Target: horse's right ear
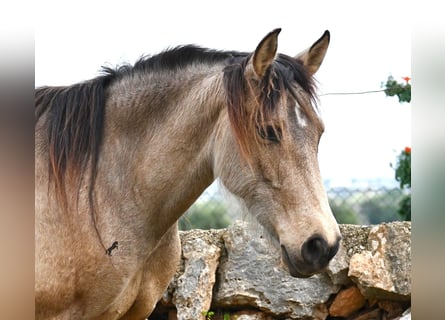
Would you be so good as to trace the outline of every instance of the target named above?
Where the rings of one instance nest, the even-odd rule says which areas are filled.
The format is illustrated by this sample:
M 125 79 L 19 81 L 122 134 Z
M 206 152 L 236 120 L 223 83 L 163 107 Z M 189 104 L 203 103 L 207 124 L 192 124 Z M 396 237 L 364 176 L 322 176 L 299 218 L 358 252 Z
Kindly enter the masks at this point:
M 247 67 L 247 70 L 251 70 L 252 67 L 256 77 L 261 79 L 265 74 L 266 71 L 272 63 L 275 57 L 277 50 L 278 40 L 278 36 L 281 31 L 281 28 L 277 28 L 265 36 L 258 45 Z

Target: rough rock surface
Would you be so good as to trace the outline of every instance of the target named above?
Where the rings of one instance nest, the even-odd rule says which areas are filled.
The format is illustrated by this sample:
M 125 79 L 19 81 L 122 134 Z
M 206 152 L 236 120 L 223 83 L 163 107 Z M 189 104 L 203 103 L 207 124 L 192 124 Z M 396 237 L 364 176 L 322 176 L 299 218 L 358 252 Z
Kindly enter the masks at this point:
M 254 234 L 249 233 L 247 229 L 243 224 L 239 223 L 233 225 L 223 234 L 227 255 L 220 263 L 218 274 L 219 284 L 214 297 L 214 301 L 217 306 L 229 306 L 233 305 L 254 307 L 264 312 L 280 316 L 284 316 L 294 319 L 317 316 L 321 318 L 327 315 L 326 309 L 319 307 L 327 302 L 331 294 L 336 293 L 340 288 L 332 283 L 326 274 L 321 274 L 304 279 L 292 278 L 280 264 L 280 257 L 278 251 L 270 244 L 265 235 L 261 235 L 259 231 Z
M 231 315 L 233 319 L 240 320 L 273 320 L 273 318 L 271 316 L 261 312 L 249 311 L 242 311 L 240 312 L 236 312 L 232 314 Z
M 351 315 L 360 309 L 365 305 L 366 301 L 359 289 L 355 285 L 345 289 L 339 292 L 336 296 L 329 309 L 329 315 L 336 317 L 347 317 Z
M 354 320 L 377 319 L 410 319 L 411 277 L 411 264 L 410 243 L 411 222 L 396 222 L 372 226 L 340 225 L 342 236 L 341 246 L 338 253 L 324 273 L 305 279 L 292 278 L 281 263 L 279 252 L 261 229 L 254 230 L 239 222 L 226 229 L 220 230 L 194 230 L 181 233 L 183 256 L 177 273 L 155 312 L 149 319 L 188 319 L 192 320 L 205 319 L 203 311 L 216 311 L 211 320 L 225 320 L 326 319 L 343 319 Z
M 375 226 L 370 230 L 368 238 L 368 250 L 353 255 L 350 260 L 349 271 L 348 275 L 357 285 L 360 289 L 363 295 L 368 298 L 398 300 L 403 301 L 410 300 L 411 294 L 411 226 L 409 222 L 399 223 L 383 224 Z
M 348 276 L 349 265 L 351 256 L 367 249 L 368 245 L 368 237 L 371 226 L 362 226 L 343 224 L 344 225 L 339 225 L 342 236 L 339 249 L 335 257 L 331 261 L 328 266 L 326 272 L 329 276 L 334 284 L 343 285 L 347 286 L 352 284 L 351 280 Z
M 212 232 L 200 230 L 194 230 L 193 232 L 183 233 L 181 239 L 182 248 L 183 270 L 181 275 L 177 278 L 176 289 L 173 293 L 173 297 L 172 301 L 177 309 L 177 319 L 181 320 L 194 319 L 206 319 L 202 312 L 210 309 L 212 298 L 212 292 L 215 281 L 216 269 L 217 269 L 222 248 L 222 244 L 219 232 Z

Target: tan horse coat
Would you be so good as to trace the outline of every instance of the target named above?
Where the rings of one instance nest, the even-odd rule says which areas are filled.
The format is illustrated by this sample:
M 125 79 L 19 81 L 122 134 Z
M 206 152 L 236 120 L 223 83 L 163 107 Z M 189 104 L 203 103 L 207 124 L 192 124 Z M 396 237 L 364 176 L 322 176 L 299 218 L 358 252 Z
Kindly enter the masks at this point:
M 324 126 L 311 102 L 311 92 L 292 78 L 293 69 L 286 70 L 277 63 L 306 70 L 300 77 L 310 79 L 321 64 L 329 43 L 329 34 L 325 33 L 313 46 L 295 58 L 276 56 L 278 30 L 274 30 L 262 40 L 252 55 L 214 52 L 211 59 L 201 52 L 201 58 L 174 67 L 153 65 L 145 70 L 123 69 L 103 78 L 104 106 L 103 134 L 99 144 L 93 140 L 77 148 L 88 155 L 72 165 L 70 156 L 78 152 L 75 142 L 61 156 L 60 145 L 66 136 L 80 134 L 76 126 L 62 125 L 55 135 L 47 134 L 52 123 L 58 98 L 68 96 L 75 88 L 43 88 L 36 91 L 35 175 L 36 239 L 35 273 L 36 319 L 144 319 L 151 313 L 173 276 L 180 256 L 180 245 L 176 221 L 214 179 L 219 177 L 227 189 L 244 201 L 248 209 L 266 228 L 281 247 L 283 260 L 292 275 L 305 277 L 322 270 L 338 250 L 339 231 L 328 204 L 317 165 L 317 146 Z M 240 72 L 245 90 L 230 91 L 230 55 L 235 72 Z M 74 108 L 63 114 L 64 122 L 70 124 L 78 111 Z M 79 86 L 80 90 L 103 88 L 93 81 Z M 81 128 L 85 125 L 82 121 L 93 122 L 90 116 L 79 120 Z M 277 86 L 289 82 L 293 90 Z M 290 76 L 284 83 L 281 78 L 289 72 Z M 272 109 L 259 108 L 267 102 Z

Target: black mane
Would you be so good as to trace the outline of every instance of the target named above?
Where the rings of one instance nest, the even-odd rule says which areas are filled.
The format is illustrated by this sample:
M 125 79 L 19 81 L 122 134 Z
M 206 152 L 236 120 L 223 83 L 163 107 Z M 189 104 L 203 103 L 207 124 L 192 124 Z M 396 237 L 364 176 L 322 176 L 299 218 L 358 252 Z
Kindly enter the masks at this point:
M 143 56 L 133 65 L 125 64 L 114 68 L 106 67 L 102 67 L 102 74 L 114 78 L 121 78 L 130 75 L 134 73 L 145 72 L 172 71 L 181 69 L 193 64 L 211 64 L 224 62 L 225 60 L 236 57 L 244 57 L 249 54 L 233 51 L 221 51 L 204 48 L 193 45 L 185 45 L 166 50 L 156 55 L 150 56 Z

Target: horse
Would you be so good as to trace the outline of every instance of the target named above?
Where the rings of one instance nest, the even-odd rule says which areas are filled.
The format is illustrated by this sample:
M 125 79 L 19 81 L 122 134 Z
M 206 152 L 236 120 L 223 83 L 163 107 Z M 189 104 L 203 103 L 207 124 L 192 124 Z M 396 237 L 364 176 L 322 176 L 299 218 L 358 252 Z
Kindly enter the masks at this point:
M 144 56 L 133 65 L 125 64 L 114 67 L 102 67 L 102 72 L 96 78 L 69 86 L 35 88 L 35 314 L 37 319 L 144 319 L 150 315 L 175 273 L 181 252 L 177 221 L 186 210 L 217 177 L 226 189 L 237 197 L 276 242 L 285 269 L 294 277 L 307 277 L 324 270 L 338 250 L 340 238 L 339 228 L 329 206 L 317 161 L 318 144 L 324 128 L 317 103 L 314 75 L 324 59 L 330 40 L 329 30 L 307 49 L 294 57 L 277 53 L 279 29 L 275 29 L 264 37 L 253 52 L 223 51 L 188 45 L 172 48 L 150 56 Z

